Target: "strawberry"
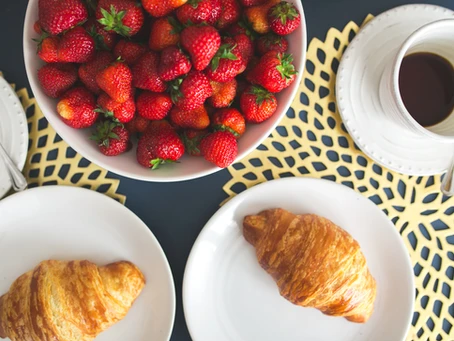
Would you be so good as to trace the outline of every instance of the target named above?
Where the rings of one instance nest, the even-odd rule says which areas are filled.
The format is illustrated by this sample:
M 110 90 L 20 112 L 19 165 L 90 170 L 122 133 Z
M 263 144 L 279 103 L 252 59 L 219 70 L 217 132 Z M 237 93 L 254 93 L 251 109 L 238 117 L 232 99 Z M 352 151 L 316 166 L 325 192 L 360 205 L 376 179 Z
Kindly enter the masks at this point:
M 281 1 L 279 4 L 275 5 L 269 9 L 268 14 L 268 19 L 271 30 L 276 33 L 280 35 L 287 35 L 293 32 L 299 27 L 301 19 L 300 14 L 298 10 L 294 5 L 289 3 L 285 1 Z
M 214 27 L 208 26 L 189 26 L 184 29 L 181 34 L 181 44 L 190 54 L 193 66 L 196 70 L 200 71 L 206 68 L 216 53 L 220 46 L 221 40 L 219 33 Z
M 107 118 L 111 118 L 113 121 L 121 123 L 126 123 L 132 120 L 135 114 L 136 107 L 133 95 L 126 101 L 123 103 L 119 103 L 110 98 L 106 93 L 102 93 L 97 99 L 97 103 L 100 108 L 95 110 L 99 113 L 103 113 Z
M 137 101 L 137 106 L 138 114 L 143 117 L 150 120 L 161 120 L 165 118 L 173 105 L 170 95 L 166 93 L 156 93 L 145 91 L 138 96 Z
M 207 21 L 208 24 L 211 25 L 215 25 L 218 20 L 220 19 L 222 12 L 222 0 L 211 0 L 211 16 Z
M 136 63 L 141 56 L 147 51 L 146 47 L 141 44 L 121 39 L 116 45 L 113 51 L 114 56 L 123 60 L 129 65 Z
M 223 83 L 213 81 L 209 81 L 213 90 L 213 95 L 208 99 L 208 103 L 215 108 L 221 108 L 230 106 L 234 99 L 236 94 L 237 88 L 237 83 L 236 79 L 232 79 L 231 81 Z
M 293 64 L 293 58 L 291 54 L 286 54 L 274 51 L 270 51 L 261 57 L 258 63 L 247 75 L 247 79 L 252 83 L 260 85 L 269 91 L 274 93 L 279 92 L 290 85 L 295 80 L 297 72 Z
M 80 66 L 78 71 L 79 77 L 82 82 L 89 90 L 95 94 L 99 94 L 101 91 L 96 81 L 96 75 L 103 69 L 107 66 L 114 61 L 114 57 L 110 52 L 106 51 L 100 51 L 95 55 L 94 59 Z
M 81 0 L 38 0 L 38 12 L 40 25 L 43 30 L 51 35 L 57 35 L 88 19 L 88 13 L 87 9 Z
M 208 79 L 203 72 L 191 71 L 184 80 L 180 78 L 173 81 L 171 85 L 171 91 L 172 101 L 181 109 L 185 111 L 189 111 L 199 107 L 204 103 L 206 99 L 212 95 L 212 89 Z
M 38 79 L 40 83 L 42 89 L 47 96 L 54 98 L 60 97 L 68 90 L 74 85 L 77 80 L 77 68 L 72 64 L 66 64 L 54 63 L 45 65 L 39 69 L 38 74 Z
M 116 61 L 109 65 L 101 71 L 96 75 L 96 81 L 99 87 L 108 94 L 111 98 L 117 102 L 122 103 L 126 102 L 130 98 L 132 90 L 131 84 L 132 82 L 132 76 L 131 71 L 128 66 L 124 62 Z
M 192 66 L 189 59 L 178 47 L 174 46 L 170 46 L 163 50 L 161 54 L 160 62 L 158 68 L 158 74 L 161 79 L 165 81 L 170 81 L 180 76 L 187 74 L 190 70 Z
M 238 34 L 233 37 L 233 38 L 242 57 L 243 65 L 243 67 L 240 73 L 244 71 L 249 63 L 249 62 L 254 54 L 254 46 L 252 41 L 247 34 L 241 33 L 243 34 Z
M 47 34 L 43 34 L 41 39 L 34 40 L 38 43 L 38 55 L 44 62 L 49 63 L 54 63 L 59 62 L 58 53 L 58 47 L 60 43 L 60 38 L 56 36 L 48 36 Z
M 182 128 L 186 128 L 200 130 L 207 128 L 210 124 L 210 120 L 207 112 L 205 107 L 203 105 L 195 109 L 188 111 L 182 110 L 176 106 L 171 110 L 169 115 L 172 122 L 178 127 Z
M 277 101 L 274 95 L 263 88 L 259 86 L 250 86 L 241 94 L 240 103 L 240 107 L 245 117 L 248 122 L 256 123 L 260 123 L 266 120 L 273 115 L 276 110 L 277 106 Z
M 254 31 L 249 23 L 243 20 L 239 20 L 239 21 L 233 24 L 228 27 L 227 32 L 230 36 L 235 36 L 241 34 L 246 34 L 251 40 L 255 40 L 258 34 Z
M 180 7 L 176 11 L 176 15 L 178 19 L 182 24 L 186 24 L 190 23 L 195 24 L 199 24 L 205 22 L 213 26 L 221 14 L 220 7 L 221 7 L 220 0 L 189 0 L 188 2 Z M 212 14 L 213 9 L 213 5 L 215 6 L 214 10 L 216 11 L 215 15 Z
M 225 168 L 234 162 L 238 152 L 238 148 L 237 141 L 235 137 L 232 133 L 225 131 L 217 131 L 206 136 L 200 143 L 200 149 L 205 159 L 210 162 L 221 168 Z
M 212 122 L 211 122 L 213 130 L 218 131 L 226 131 L 230 132 L 237 138 L 241 137 L 244 133 L 246 129 L 245 119 L 242 115 L 237 109 L 231 108 L 226 108 L 216 111 L 212 117 Z
M 140 133 L 144 133 L 147 129 L 151 121 L 142 117 L 137 115 L 138 116 L 134 116 L 132 120 L 125 124 L 125 128 L 130 132 L 130 134 Z
M 262 55 L 272 50 L 279 52 L 286 52 L 288 48 L 288 42 L 286 38 L 282 36 L 277 35 L 273 33 L 268 34 L 260 37 L 257 41 L 256 48 L 257 46 L 257 52 L 261 55 Z
M 111 31 L 106 31 L 103 25 L 96 21 L 95 17 L 91 17 L 84 25 L 84 27 L 87 31 L 93 38 L 95 41 L 96 49 L 101 50 L 112 50 L 116 43 L 118 36 L 115 32 Z
M 220 17 L 216 24 L 217 29 L 222 29 L 227 27 L 238 21 L 240 17 L 241 11 L 241 9 L 239 3 L 235 0 L 221 0 L 222 9 Z
M 224 43 L 219 49 L 211 61 L 211 65 L 205 71 L 208 78 L 215 81 L 220 82 L 227 82 L 232 80 L 239 74 L 242 68 L 244 72 L 245 65 L 243 62 L 242 55 L 235 42 L 232 38 L 225 38 Z
M 185 4 L 188 0 L 142 0 L 142 5 L 149 14 L 154 17 L 161 17 L 165 16 L 171 12 L 175 9 Z
M 201 141 L 207 134 L 208 136 L 208 131 L 206 130 L 200 130 L 188 129 L 183 132 L 182 137 L 183 142 L 185 146 L 185 149 L 188 154 L 192 156 L 202 156 L 202 154 L 199 147 Z
M 90 60 L 94 56 L 95 52 L 95 42 L 92 36 L 81 26 L 78 26 L 73 29 L 65 33 L 62 37 L 60 42 L 58 46 L 58 57 L 59 61 L 63 62 L 78 63 L 84 63 Z
M 263 4 L 251 7 L 246 8 L 244 11 L 245 16 L 250 23 L 252 27 L 257 33 L 262 34 L 268 33 L 270 30 L 268 19 L 268 13 L 269 9 L 280 2 L 280 0 L 269 0 Z
M 139 140 L 137 150 L 137 161 L 143 166 L 148 168 L 157 169 L 162 164 L 175 162 L 183 156 L 185 149 L 183 142 L 178 135 L 173 129 L 167 121 L 153 121 L 150 125 L 146 132 L 141 137 Z
M 97 132 L 90 138 L 97 142 L 100 149 L 101 153 L 107 156 L 116 156 L 121 154 L 127 151 L 130 145 L 130 134 L 128 130 L 122 126 L 112 122 L 104 121 L 97 126 Z
M 151 50 L 157 51 L 161 51 L 167 47 L 177 45 L 180 39 L 181 26 L 174 17 L 169 16 L 164 18 L 159 18 L 155 21 L 153 23 L 151 27 L 149 39 L 149 46 Z
M 158 75 L 159 56 L 158 53 L 152 51 L 148 51 L 140 58 L 132 68 L 133 82 L 134 87 L 155 92 L 164 92 L 167 87 L 165 83 Z
M 144 22 L 144 14 L 139 4 L 131 0 L 100 0 L 96 12 L 96 17 L 99 23 L 103 25 L 106 31 L 112 31 L 126 37 L 130 37 L 138 33 Z
M 91 127 L 94 124 L 98 117 L 98 113 L 95 112 L 96 106 L 94 95 L 90 91 L 83 87 L 76 87 L 65 93 L 57 104 L 57 111 L 61 119 L 69 126 L 78 129 Z
M 268 0 L 239 0 L 242 6 L 246 7 L 250 7 L 259 5 L 263 4 Z

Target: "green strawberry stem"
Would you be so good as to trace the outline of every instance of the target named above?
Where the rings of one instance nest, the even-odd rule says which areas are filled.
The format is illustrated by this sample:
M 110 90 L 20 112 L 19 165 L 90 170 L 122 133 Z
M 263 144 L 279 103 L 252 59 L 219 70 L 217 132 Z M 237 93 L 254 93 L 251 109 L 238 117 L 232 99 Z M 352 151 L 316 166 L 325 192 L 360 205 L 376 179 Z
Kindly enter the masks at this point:
M 183 95 L 180 90 L 180 85 L 182 84 L 183 80 L 183 78 L 178 78 L 168 83 L 169 85 L 168 89 L 170 93 L 172 101 L 174 104 L 178 103 L 179 99 L 184 96 Z
M 158 169 L 160 166 L 161 165 L 173 163 L 176 163 L 176 161 L 165 159 L 157 158 L 152 160 L 151 159 L 150 163 L 152 167 L 151 169 L 154 170 Z
M 232 133 L 235 137 L 239 137 L 240 136 L 239 133 L 234 130 L 233 129 L 222 124 L 221 124 L 213 127 L 214 131 L 221 131 L 228 132 Z
M 271 13 L 272 17 L 273 17 L 280 20 L 283 25 L 285 25 L 287 21 L 288 20 L 292 20 L 298 17 L 299 14 L 296 8 L 291 4 L 287 2 L 283 1 L 278 4 L 272 8 Z
M 116 117 L 115 117 L 113 112 L 108 110 L 106 110 L 100 107 L 99 107 L 93 111 L 103 114 L 106 118 L 111 120 L 116 123 L 118 124 L 116 125 L 122 125 Z
M 260 106 L 263 102 L 268 101 L 274 102 L 275 100 L 274 96 L 268 91 L 262 87 L 257 85 L 253 85 L 248 93 L 256 96 L 256 103 Z
M 93 38 L 95 42 L 95 47 L 97 51 L 101 50 L 110 51 L 110 50 L 106 44 L 103 36 L 102 35 L 97 33 L 95 25 L 92 25 L 88 32 Z
M 220 60 L 221 59 L 237 60 L 239 58 L 232 52 L 236 45 L 236 44 L 232 46 L 233 45 L 226 43 L 228 44 L 225 44 L 221 45 L 219 49 L 211 61 L 212 71 L 214 71 L 218 68 Z
M 90 138 L 90 139 L 96 141 L 100 147 L 101 146 L 109 147 L 111 138 L 112 139 L 119 139 L 119 136 L 115 133 L 113 131 L 114 128 L 118 126 L 118 124 L 113 122 L 107 121 L 105 121 L 97 125 L 97 131 Z
M 130 32 L 130 27 L 123 25 L 123 19 L 126 15 L 126 11 L 122 11 L 118 12 L 112 4 L 109 12 L 103 8 L 101 8 L 101 12 L 104 18 L 99 19 L 98 22 L 101 23 L 106 31 L 114 31 L 119 34 L 123 36 L 128 37 Z
M 279 62 L 280 60 L 280 65 L 276 66 L 276 68 L 280 73 L 282 78 L 286 80 L 287 82 L 291 80 L 293 75 L 297 74 L 297 72 L 295 69 L 294 65 L 292 64 L 293 60 L 293 58 L 291 54 L 283 54 L 279 53 L 278 56 Z

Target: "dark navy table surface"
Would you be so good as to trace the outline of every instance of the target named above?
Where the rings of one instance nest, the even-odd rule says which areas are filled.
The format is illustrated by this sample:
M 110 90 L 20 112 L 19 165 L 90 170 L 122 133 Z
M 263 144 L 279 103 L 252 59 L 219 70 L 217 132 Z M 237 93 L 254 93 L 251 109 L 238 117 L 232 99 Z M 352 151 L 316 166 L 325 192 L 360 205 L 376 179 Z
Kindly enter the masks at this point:
M 127 195 L 126 206 L 141 218 L 150 228 L 161 244 L 169 260 L 175 280 L 177 299 L 177 311 L 172 341 L 180 341 L 191 340 L 184 319 L 181 290 L 185 264 L 193 244 L 203 226 L 216 211 L 221 203 L 226 197 L 222 188 L 231 175 L 225 170 L 209 176 L 191 181 L 165 184 L 141 182 L 121 177 L 120 193 Z M 341 29 L 351 20 L 361 23 L 368 13 L 376 15 L 395 6 L 412 3 L 427 3 L 439 5 L 454 9 L 454 0 L 433 0 L 419 1 L 397 0 L 305 0 L 303 4 L 306 17 L 309 42 L 314 36 L 322 40 L 330 27 Z M 16 83 L 18 88 L 29 87 L 23 60 L 22 43 L 23 23 L 28 0 L 18 0 L 10 1 L 2 0 L 0 12 L 0 45 L 0 70 L 10 82 Z

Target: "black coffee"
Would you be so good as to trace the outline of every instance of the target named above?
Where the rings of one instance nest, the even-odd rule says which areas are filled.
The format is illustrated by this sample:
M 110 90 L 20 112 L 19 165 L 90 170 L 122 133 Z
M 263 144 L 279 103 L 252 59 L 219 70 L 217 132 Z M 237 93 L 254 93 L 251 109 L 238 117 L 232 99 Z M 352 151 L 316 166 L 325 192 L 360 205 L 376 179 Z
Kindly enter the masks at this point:
M 425 127 L 432 126 L 442 121 L 452 113 L 454 108 L 454 68 L 452 64 L 444 58 L 438 55 L 430 53 L 417 53 L 406 56 L 403 60 L 400 71 L 399 80 L 400 93 L 406 108 L 413 118 L 420 124 Z

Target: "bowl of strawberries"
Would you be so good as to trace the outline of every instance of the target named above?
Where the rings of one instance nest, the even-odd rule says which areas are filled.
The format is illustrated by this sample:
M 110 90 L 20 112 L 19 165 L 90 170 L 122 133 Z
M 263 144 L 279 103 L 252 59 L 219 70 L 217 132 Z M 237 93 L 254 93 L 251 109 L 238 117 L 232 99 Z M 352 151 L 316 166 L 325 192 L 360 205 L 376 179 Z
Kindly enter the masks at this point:
M 139 180 L 164 182 L 188 180 L 208 175 L 228 166 L 254 150 L 273 130 L 287 111 L 297 91 L 304 68 L 307 42 L 304 14 L 300 0 L 29 0 L 24 29 L 24 52 L 26 71 L 35 97 L 46 118 L 64 140 L 87 159 L 114 173 Z

